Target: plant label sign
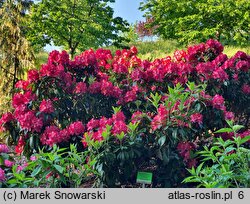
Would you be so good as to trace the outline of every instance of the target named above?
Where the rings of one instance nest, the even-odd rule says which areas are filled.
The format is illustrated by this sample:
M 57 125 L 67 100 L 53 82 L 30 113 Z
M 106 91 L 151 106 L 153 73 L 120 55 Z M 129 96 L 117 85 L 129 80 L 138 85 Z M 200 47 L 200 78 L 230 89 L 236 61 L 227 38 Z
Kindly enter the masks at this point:
M 137 177 L 136 181 L 137 183 L 146 184 L 151 184 L 152 182 L 152 173 L 148 172 L 139 172 L 137 173 Z

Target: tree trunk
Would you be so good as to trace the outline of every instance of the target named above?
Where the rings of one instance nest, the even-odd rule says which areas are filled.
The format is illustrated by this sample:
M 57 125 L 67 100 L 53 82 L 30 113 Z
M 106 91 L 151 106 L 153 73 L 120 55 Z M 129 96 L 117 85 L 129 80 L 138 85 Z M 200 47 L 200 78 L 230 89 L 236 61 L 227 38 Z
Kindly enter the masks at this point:
M 70 56 L 71 60 L 73 60 L 75 52 L 75 48 L 71 47 L 70 48 Z
M 16 52 L 14 59 L 14 68 L 13 83 L 13 91 L 15 88 L 15 86 L 17 78 L 17 73 L 19 66 L 19 61 L 17 55 L 17 54 Z

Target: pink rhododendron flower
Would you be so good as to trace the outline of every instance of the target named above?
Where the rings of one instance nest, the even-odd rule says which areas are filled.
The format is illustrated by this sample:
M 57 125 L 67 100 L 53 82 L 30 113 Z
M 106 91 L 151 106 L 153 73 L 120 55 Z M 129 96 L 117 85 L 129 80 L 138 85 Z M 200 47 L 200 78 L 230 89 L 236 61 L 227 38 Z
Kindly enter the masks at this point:
M 215 65 L 213 66 L 221 67 L 223 64 L 225 62 L 229 59 L 228 58 L 226 54 L 221 54 L 219 55 L 218 55 L 212 63 Z M 225 67 L 223 67 L 221 68 L 225 69 Z
M 131 118 L 131 122 L 134 124 L 141 121 L 142 119 L 142 112 L 138 111 L 137 111 L 134 113 L 133 114 Z
M 124 100 L 126 103 L 134 101 L 137 99 L 137 92 L 133 90 L 129 91 L 125 94 Z
M 212 75 L 212 77 L 215 79 L 219 79 L 217 80 L 224 81 L 229 79 L 227 78 L 229 78 L 227 73 L 221 68 L 219 68 L 215 70 L 214 71 Z
M 29 101 L 28 99 L 24 97 L 24 95 L 20 93 L 16 93 L 16 95 L 15 93 L 12 99 L 12 105 L 15 109 L 16 108 L 21 105 L 25 104 L 26 105 Z
M 99 127 L 99 120 L 95 120 L 93 117 L 87 124 L 87 131 L 89 131 Z
M 61 130 L 59 134 L 60 134 L 60 138 L 58 142 L 59 143 L 64 141 L 68 141 L 70 139 L 71 135 L 68 128 L 64 128 L 66 129 Z
M 39 108 L 40 112 L 49 113 L 47 114 L 52 113 L 55 111 L 55 110 L 53 106 L 53 104 L 51 100 L 49 99 L 45 100 L 44 98 L 40 104 Z
M 140 60 L 137 56 L 133 55 L 135 56 L 132 56 L 129 62 L 131 67 L 135 68 L 136 67 L 140 67 L 142 62 L 141 59 Z
M 207 49 L 208 49 L 208 48 L 213 50 L 215 53 L 216 54 L 218 55 L 223 52 L 224 48 L 222 44 L 218 41 L 213 39 L 209 39 L 209 41 L 208 39 L 205 45 Z
M 187 51 L 187 55 L 186 60 L 190 62 L 195 62 L 197 58 L 197 56 L 200 56 L 205 52 L 206 48 L 204 43 L 200 43 L 200 44 L 188 47 Z
M 36 161 L 37 159 L 37 157 L 35 156 L 30 156 L 30 161 Z
M 79 67 L 89 66 L 96 67 L 97 65 L 97 59 L 95 53 L 93 49 L 88 49 L 90 50 L 87 50 L 81 53 L 80 55 L 76 56 L 75 56 L 74 60 L 74 64 Z
M 93 133 L 92 135 L 92 139 L 95 141 L 100 141 L 98 142 L 103 141 L 102 130 L 100 130 L 98 131 Z
M 238 59 L 245 60 L 249 57 L 248 56 L 245 52 L 239 51 L 237 51 L 237 52 L 234 56 L 233 58 Z
M 43 145 L 46 145 L 53 146 L 53 145 L 61 142 L 61 138 L 60 129 L 58 127 L 54 126 L 47 126 L 43 134 L 41 135 L 40 140 Z
M 177 144 L 177 149 L 182 157 L 183 157 L 185 162 L 189 162 L 191 158 L 190 157 L 190 151 L 195 149 L 195 145 L 191 142 L 179 142 L 178 146 Z
M 86 93 L 87 91 L 87 87 L 85 83 L 84 82 L 81 82 L 77 83 L 77 84 L 75 88 L 75 93 L 82 94 Z
M 196 167 L 198 163 L 199 162 L 195 159 L 189 159 L 187 162 L 187 166 L 190 170 L 192 167 Z
M 29 131 L 40 132 L 43 126 L 43 120 L 41 118 L 37 118 L 34 111 L 28 111 L 22 115 L 18 116 L 18 120 L 22 128 Z
M 63 50 L 60 54 L 60 52 L 56 50 L 52 50 L 54 51 L 50 52 L 49 56 L 48 63 L 52 63 L 66 65 L 69 63 L 69 53 L 68 55 L 67 51 Z
M 40 70 L 40 75 L 43 77 L 47 76 L 49 77 L 53 77 L 60 78 L 60 74 L 61 76 L 64 71 L 65 71 L 63 65 L 59 64 L 57 65 L 53 63 L 49 63 L 47 64 L 43 64 Z
M 250 136 L 250 129 L 247 130 L 241 133 L 239 133 L 236 135 L 242 138 L 245 138 L 246 136 Z M 247 143 L 250 143 L 250 141 L 249 139 Z
M 191 115 L 190 118 L 192 123 L 195 123 L 202 124 L 203 120 L 203 115 L 199 113 L 195 113 Z
M 244 72 L 247 72 L 250 68 L 250 66 L 248 62 L 246 61 L 239 61 L 238 63 L 237 61 L 236 68 L 236 69 L 240 70 Z
M 234 120 L 234 113 L 232 112 L 225 111 L 224 114 L 225 120 Z
M 11 168 L 14 164 L 15 163 L 9 160 L 4 160 L 4 164 L 5 166 L 10 168 L 10 166 Z
M 89 89 L 89 92 L 93 94 L 101 92 L 101 83 L 96 81 L 91 84 L 90 85 L 88 89 Z
M 115 56 L 121 56 L 122 52 L 121 54 L 121 50 L 116 50 L 115 54 L 117 55 Z
M 12 113 L 8 112 L 6 113 L 4 113 L 0 119 L 0 126 L 1 126 L 7 123 L 12 121 L 13 119 L 14 121 L 14 117 Z
M 179 62 L 182 61 L 183 58 L 184 60 L 187 55 L 185 51 L 183 50 L 176 50 L 174 53 L 174 59 Z
M 250 85 L 244 84 L 242 87 L 242 92 L 246 94 L 250 94 Z
M 113 86 L 113 88 L 111 96 L 115 98 L 119 98 L 121 96 L 122 92 L 122 91 L 119 87 L 115 86 Z
M 213 98 L 212 100 L 212 104 L 214 108 L 221 109 L 225 108 L 224 107 L 224 98 L 220 95 L 216 94 Z
M 6 179 L 4 170 L 0 167 L 0 182 L 4 182 Z
M 161 117 L 160 115 L 156 115 L 153 119 L 151 123 L 151 127 L 153 131 L 154 131 L 160 128 L 164 123 L 164 122 Z
M 70 135 L 78 135 L 83 134 L 85 129 L 83 123 L 81 121 L 77 121 L 71 124 L 70 125 L 68 129 Z
M 127 131 L 128 129 L 126 124 L 124 124 L 126 123 L 120 120 L 117 121 L 115 121 L 112 129 L 112 134 L 116 135 L 122 133 L 122 132 L 127 133 Z
M 22 136 L 21 136 L 18 141 L 18 143 L 16 147 L 15 148 L 15 152 L 19 155 L 22 153 L 24 148 L 25 142 Z
M 20 80 L 15 84 L 15 88 L 18 88 L 24 90 L 28 90 L 29 82 L 30 81 Z
M 212 63 L 211 62 L 208 62 L 204 63 L 199 63 L 196 67 L 197 73 L 201 75 L 205 75 L 207 79 L 209 79 L 211 74 L 213 73 L 214 69 L 214 67 Z
M 39 72 L 38 71 L 33 69 L 34 70 L 29 70 L 28 73 L 28 80 L 31 84 L 31 82 L 36 82 L 39 78 Z
M 125 121 L 126 118 L 125 117 L 124 113 L 122 111 L 118 111 L 115 115 L 114 113 L 112 117 L 113 121 Z
M 151 127 L 153 131 L 154 131 L 159 128 L 166 123 L 166 120 L 169 114 L 169 110 L 165 109 L 167 108 L 161 104 L 158 109 L 158 113 L 153 119 L 151 123 Z
M 118 74 L 128 74 L 128 64 L 127 67 L 125 62 L 123 63 L 124 62 L 117 63 L 119 62 L 114 62 L 113 67 L 113 71 Z
M 113 122 L 113 119 L 111 118 L 101 117 L 101 119 L 99 121 L 100 128 L 101 130 L 105 129 L 107 125 L 112 126 Z
M 9 150 L 8 146 L 4 144 L 0 144 L 0 153 L 8 153 L 9 151 Z
M 130 50 L 133 55 L 137 55 L 138 51 L 136 47 L 134 46 L 133 45 L 130 49 Z
M 113 90 L 113 84 L 109 81 L 102 80 L 101 83 L 101 93 L 106 96 L 112 96 Z

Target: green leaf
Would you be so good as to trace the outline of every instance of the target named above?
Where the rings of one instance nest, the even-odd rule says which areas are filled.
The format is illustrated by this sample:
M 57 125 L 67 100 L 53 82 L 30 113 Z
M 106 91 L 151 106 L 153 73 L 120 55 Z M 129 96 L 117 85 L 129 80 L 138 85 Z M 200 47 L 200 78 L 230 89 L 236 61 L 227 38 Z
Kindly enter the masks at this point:
M 215 133 L 229 133 L 234 131 L 230 128 L 223 128 L 221 129 L 220 129 L 214 132 Z
M 153 100 L 148 99 L 151 103 L 152 101 L 152 103 L 156 109 L 158 108 L 161 97 L 162 96 L 157 93 L 155 95 L 152 93 L 151 92 L 150 96 L 152 99 Z
M 234 125 L 232 128 L 234 132 L 236 132 L 241 129 L 245 127 L 241 125 Z
M 31 175 L 31 177 L 35 177 L 38 173 L 39 174 L 42 168 L 42 166 L 37 166 L 34 170 Z
M 239 145 L 241 145 L 245 143 L 250 140 L 250 135 L 248 136 L 247 136 L 243 138 L 241 138 L 240 142 L 239 140 Z
M 19 181 L 14 178 L 7 181 L 8 184 L 17 184 L 18 182 Z
M 158 143 L 161 147 L 162 146 L 165 144 L 166 140 L 166 136 L 163 136 L 159 138 Z
M 53 165 L 56 170 L 60 173 L 62 174 L 64 170 L 63 167 L 62 167 L 58 165 Z
M 229 120 L 226 120 L 226 121 L 230 128 L 231 127 L 232 129 L 233 125 L 233 121 Z
M 122 133 L 116 135 L 117 139 L 118 138 L 121 142 L 125 136 L 124 132 L 120 132 Z
M 204 162 L 203 162 L 197 167 L 196 172 L 197 176 L 200 172 L 204 164 Z
M 112 107 L 112 108 L 114 112 L 114 114 L 118 113 L 121 109 L 121 106 L 117 107 Z

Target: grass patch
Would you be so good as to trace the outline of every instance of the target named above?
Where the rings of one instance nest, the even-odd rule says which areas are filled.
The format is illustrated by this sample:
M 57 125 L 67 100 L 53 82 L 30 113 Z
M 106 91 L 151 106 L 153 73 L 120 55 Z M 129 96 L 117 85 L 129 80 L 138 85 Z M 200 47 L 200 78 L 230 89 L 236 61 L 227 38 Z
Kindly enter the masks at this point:
M 135 45 L 136 46 L 137 46 L 139 54 L 137 55 L 142 59 L 144 59 L 153 60 L 157 58 L 162 58 L 168 56 L 173 56 L 174 52 L 177 50 L 185 49 L 185 46 L 183 46 L 179 45 L 176 41 L 165 40 L 167 41 L 160 40 L 159 41 L 153 42 L 142 42 Z M 227 54 L 228 57 L 232 57 L 237 51 L 242 51 L 248 54 L 250 54 L 250 45 L 245 47 L 236 46 L 232 45 L 227 45 L 223 47 L 225 48 L 224 49 L 223 53 Z
M 36 59 L 35 61 L 35 65 L 37 69 L 40 68 L 41 65 L 46 63 L 47 62 L 49 53 L 45 51 L 42 51 L 40 52 L 35 55 Z
M 128 44 L 129 47 L 133 46 L 133 45 L 137 47 L 138 51 L 138 57 L 142 59 L 147 60 L 146 59 L 151 61 L 157 58 L 163 58 L 167 56 L 173 56 L 174 52 L 177 50 L 185 49 L 186 47 L 182 45 L 179 45 L 178 41 L 172 40 L 157 40 L 159 41 L 155 41 L 137 42 L 132 44 Z M 246 47 L 243 47 L 231 45 L 226 45 L 224 48 L 224 53 L 228 55 L 228 57 L 232 57 L 237 51 L 242 51 L 248 53 L 246 54 L 250 54 L 250 45 Z M 36 55 L 36 67 L 38 68 L 43 64 L 47 62 L 49 52 L 43 51 L 37 54 Z M 110 47 L 105 47 L 105 49 L 110 49 L 114 55 L 115 51 L 119 48 L 117 48 L 113 46 L 108 46 Z M 80 52 L 76 54 L 80 54 L 82 52 Z
M 228 57 L 232 57 L 237 51 L 242 51 L 248 54 L 250 54 L 250 45 L 247 47 L 232 46 L 228 46 L 228 45 L 224 47 L 224 53 L 228 55 Z

